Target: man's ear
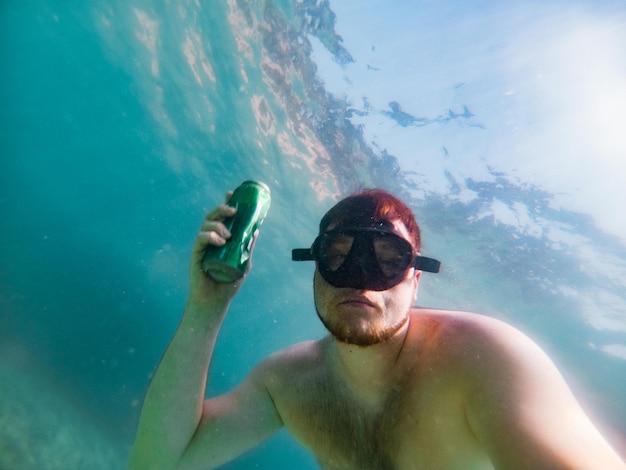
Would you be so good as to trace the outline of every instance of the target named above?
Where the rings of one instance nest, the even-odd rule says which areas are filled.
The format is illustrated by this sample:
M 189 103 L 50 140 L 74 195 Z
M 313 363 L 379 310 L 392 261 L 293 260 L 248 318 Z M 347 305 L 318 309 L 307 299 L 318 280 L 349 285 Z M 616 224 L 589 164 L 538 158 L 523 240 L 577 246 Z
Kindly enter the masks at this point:
M 415 289 L 413 299 L 413 303 L 415 303 L 417 298 L 417 294 L 419 289 L 419 282 L 421 278 L 422 271 L 420 270 L 415 270 L 414 276 L 415 284 Z

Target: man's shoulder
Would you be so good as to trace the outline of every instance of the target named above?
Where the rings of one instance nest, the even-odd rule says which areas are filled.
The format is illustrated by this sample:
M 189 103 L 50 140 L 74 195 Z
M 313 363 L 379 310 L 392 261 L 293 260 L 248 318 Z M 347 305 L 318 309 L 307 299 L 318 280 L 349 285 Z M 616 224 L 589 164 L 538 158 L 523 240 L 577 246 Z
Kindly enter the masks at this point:
M 253 373 L 269 393 L 277 408 L 284 410 L 291 404 L 300 402 L 320 387 L 320 384 L 327 383 L 327 374 L 328 368 L 325 363 L 324 340 L 316 340 L 299 343 L 274 353 L 266 358 L 258 365 Z
M 320 340 L 311 340 L 295 344 L 278 351 L 272 354 L 262 361 L 257 368 L 261 374 L 273 381 L 293 379 L 302 374 L 311 374 L 318 370 L 323 369 L 324 353 L 324 347 L 325 339 Z
M 480 314 L 463 311 L 446 310 L 422 308 L 414 308 L 411 313 L 419 325 L 425 326 L 432 331 L 432 339 L 438 339 L 434 343 L 452 352 L 457 351 L 464 355 L 468 350 L 489 352 L 495 354 L 510 352 L 517 354 L 520 350 L 537 349 L 535 343 L 524 333 L 517 328 L 499 319 Z
M 466 311 L 438 309 L 415 307 L 411 309 L 412 318 L 417 318 L 419 322 L 426 322 L 448 331 L 453 334 L 457 332 L 481 334 L 522 334 L 518 329 L 507 323 L 499 319 L 481 314 Z

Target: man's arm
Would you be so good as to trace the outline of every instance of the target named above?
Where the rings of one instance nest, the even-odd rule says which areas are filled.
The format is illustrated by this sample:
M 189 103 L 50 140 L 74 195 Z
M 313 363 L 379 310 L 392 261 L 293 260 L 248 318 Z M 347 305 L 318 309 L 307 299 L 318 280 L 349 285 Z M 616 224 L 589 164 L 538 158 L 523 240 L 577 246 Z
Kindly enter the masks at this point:
M 471 367 L 476 373 L 466 405 L 468 420 L 477 437 L 486 447 L 495 467 L 505 469 L 523 468 L 530 469 L 626 469 L 626 465 L 601 435 L 577 402 L 557 369 L 541 349 L 529 339 L 513 328 L 498 322 L 487 324 L 482 331 L 488 335 L 476 352 Z
M 190 276 L 190 293 L 182 319 L 152 379 L 144 400 L 136 437 L 130 456 L 129 468 L 133 469 L 214 467 L 241 453 L 270 434 L 282 425 L 258 371 L 254 373 L 236 389 L 223 396 L 204 401 L 208 369 L 219 330 L 231 301 L 241 285 L 242 280 L 232 284 L 221 284 L 213 281 L 201 271 L 202 257 L 208 245 L 222 245 L 230 235 L 221 221 L 236 211 L 232 208 L 223 204 L 207 214 L 193 247 Z

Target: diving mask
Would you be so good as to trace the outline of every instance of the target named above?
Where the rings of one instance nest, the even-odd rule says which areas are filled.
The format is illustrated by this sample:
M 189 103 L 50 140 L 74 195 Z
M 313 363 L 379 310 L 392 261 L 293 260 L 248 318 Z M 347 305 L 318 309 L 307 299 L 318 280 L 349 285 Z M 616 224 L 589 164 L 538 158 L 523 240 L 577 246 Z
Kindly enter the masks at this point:
M 379 291 L 386 290 L 400 283 L 404 279 L 409 268 L 435 273 L 439 272 L 441 262 L 437 260 L 413 254 L 413 248 L 407 240 L 391 230 L 380 227 L 370 227 L 338 228 L 319 234 L 310 249 L 292 249 L 292 261 L 317 261 L 320 275 L 332 286 Z

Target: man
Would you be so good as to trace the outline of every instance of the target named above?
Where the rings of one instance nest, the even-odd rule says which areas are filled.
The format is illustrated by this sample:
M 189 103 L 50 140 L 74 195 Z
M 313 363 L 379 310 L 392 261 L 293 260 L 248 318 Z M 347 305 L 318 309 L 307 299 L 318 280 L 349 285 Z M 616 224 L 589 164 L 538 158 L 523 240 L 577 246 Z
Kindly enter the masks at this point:
M 524 335 L 502 322 L 475 314 L 413 308 L 422 269 L 437 270 L 436 261 L 420 257 L 420 231 L 408 206 L 382 190 L 369 190 L 342 200 L 322 218 L 319 235 L 310 250 L 294 250 L 295 259 L 315 259 L 314 295 L 317 314 L 331 334 L 324 339 L 302 343 L 272 355 L 255 368 L 239 387 L 225 395 L 204 400 L 207 372 L 220 326 L 241 283 L 221 284 L 212 281 L 199 267 L 207 245 L 223 245 L 230 235 L 221 221 L 236 212 L 231 206 L 219 206 L 206 216 L 193 248 L 190 293 L 183 318 L 153 378 L 145 399 L 129 466 L 134 469 L 163 468 L 213 468 L 247 451 L 283 426 L 316 457 L 322 468 L 339 470 L 442 469 L 622 469 L 626 467 L 582 411 L 557 370 L 541 350 Z

